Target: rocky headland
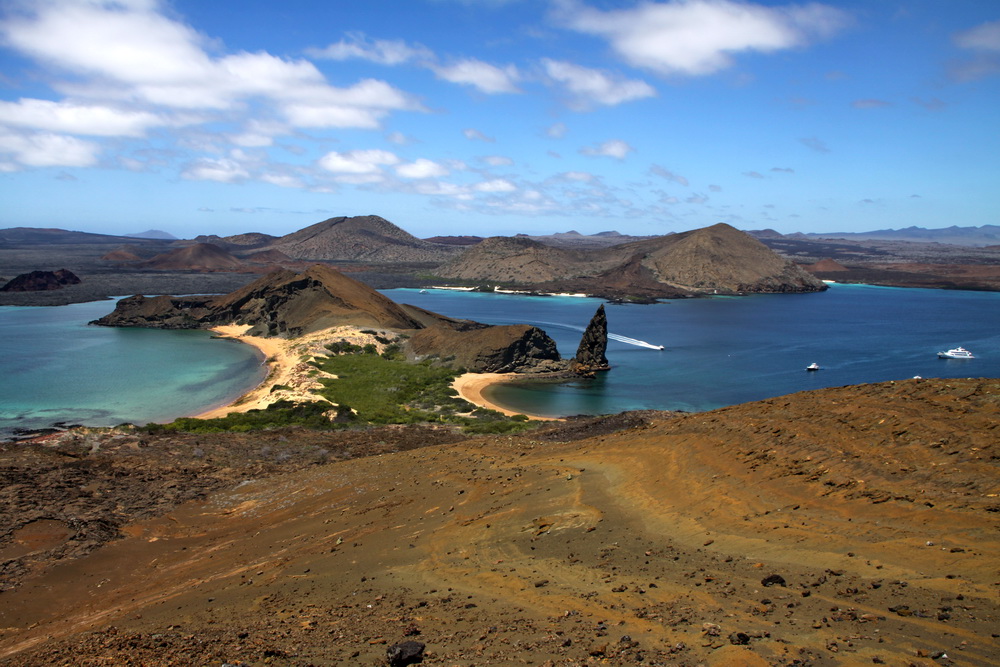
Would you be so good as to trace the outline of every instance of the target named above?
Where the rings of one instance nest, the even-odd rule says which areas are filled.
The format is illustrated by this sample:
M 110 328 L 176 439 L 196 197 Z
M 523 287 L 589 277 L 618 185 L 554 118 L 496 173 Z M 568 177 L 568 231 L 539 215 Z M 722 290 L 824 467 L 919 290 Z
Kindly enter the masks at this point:
M 91 324 L 107 326 L 189 329 L 242 325 L 247 336 L 293 338 L 341 326 L 368 327 L 405 334 L 403 343 L 408 355 L 415 359 L 436 358 L 441 362 L 476 372 L 565 371 L 568 363 L 561 360 L 554 341 L 539 328 L 523 325 L 492 326 L 445 317 L 420 308 L 396 303 L 370 287 L 324 265 L 316 265 L 299 274 L 284 270 L 275 271 L 232 293 L 220 296 L 156 297 L 133 296 L 119 301 L 114 311 Z

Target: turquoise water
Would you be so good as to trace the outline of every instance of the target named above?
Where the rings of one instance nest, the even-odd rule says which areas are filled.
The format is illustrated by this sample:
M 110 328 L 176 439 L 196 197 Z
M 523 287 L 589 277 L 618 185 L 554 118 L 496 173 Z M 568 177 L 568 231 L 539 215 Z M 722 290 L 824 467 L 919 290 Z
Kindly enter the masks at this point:
M 662 352 L 610 340 L 607 354 L 613 368 L 596 379 L 557 384 L 500 385 L 489 390 L 490 399 L 519 411 L 553 416 L 612 413 L 630 409 L 703 410 L 810 389 L 914 377 L 1000 377 L 1000 294 L 834 285 L 827 293 L 677 300 L 648 306 L 606 305 L 610 332 L 666 347 Z M 209 332 L 90 327 L 86 323 L 114 309 L 112 301 L 39 308 L 0 307 L 0 437 L 15 428 L 42 428 L 58 422 L 104 425 L 166 421 L 230 402 L 262 380 L 266 370 L 256 349 L 233 341 L 211 339 Z M 451 316 L 498 324 L 527 323 L 543 327 L 556 341 L 564 358 L 574 355 L 582 331 L 601 302 L 597 299 L 468 293 L 438 290 L 387 290 L 389 297 Z M 935 352 L 962 345 L 978 356 L 973 361 L 938 360 Z M 814 361 L 824 369 L 810 374 L 803 369 Z
M 1000 293 L 888 288 L 859 285 L 834 285 L 824 293 L 676 300 L 654 305 L 606 305 L 610 332 L 667 347 L 661 352 L 610 340 L 607 355 L 613 368 L 596 379 L 559 384 L 497 385 L 486 392 L 489 399 L 515 410 L 552 416 L 575 414 L 607 414 L 629 409 L 660 409 L 698 411 L 822 387 L 921 377 L 1000 377 Z M 499 324 L 522 322 L 541 326 L 555 339 L 564 358 L 574 355 L 582 331 L 601 301 L 596 299 L 464 293 L 440 290 L 390 290 L 385 293 L 395 300 L 424 307 L 443 314 Z M 935 352 L 963 345 L 978 357 L 973 360 L 940 360 Z M 818 362 L 822 371 L 805 372 L 806 365 Z
M 211 338 L 210 331 L 169 331 L 88 326 L 87 322 L 114 310 L 113 300 L 53 307 L 0 307 L 0 436 L 9 435 L 14 428 L 43 428 L 59 422 L 97 426 L 165 421 L 228 403 L 263 380 L 266 370 L 261 355 L 252 347 L 238 342 Z

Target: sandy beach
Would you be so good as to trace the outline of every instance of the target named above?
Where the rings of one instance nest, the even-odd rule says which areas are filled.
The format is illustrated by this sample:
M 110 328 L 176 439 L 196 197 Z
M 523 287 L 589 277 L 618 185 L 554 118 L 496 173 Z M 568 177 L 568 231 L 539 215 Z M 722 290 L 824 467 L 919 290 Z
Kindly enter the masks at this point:
M 498 383 L 512 381 L 519 376 L 515 373 L 467 373 L 456 378 L 452 385 L 461 398 L 480 407 L 494 410 L 508 416 L 519 414 L 525 414 L 529 419 L 549 421 L 555 420 L 555 418 L 513 411 L 491 402 L 483 396 L 483 392 L 488 386 Z
M 319 379 L 336 377 L 327 373 L 317 372 L 316 368 L 308 363 L 313 357 L 326 355 L 325 344 L 338 340 L 345 340 L 358 346 L 376 342 L 373 335 L 362 333 L 359 328 L 344 326 L 331 328 L 293 339 L 271 338 L 245 335 L 250 326 L 242 325 L 225 325 L 211 328 L 214 333 L 257 347 L 264 355 L 269 366 L 268 374 L 262 383 L 230 404 L 214 408 L 193 416 L 203 419 L 219 418 L 234 412 L 244 412 L 254 409 L 263 409 L 275 402 L 282 400 L 310 402 L 322 399 L 313 392 L 322 387 Z M 275 385 L 280 385 L 282 389 L 274 390 Z
M 353 327 L 338 327 L 291 340 L 246 335 L 249 325 L 228 325 L 211 328 L 214 333 L 254 346 L 264 354 L 270 369 L 263 382 L 230 404 L 213 408 L 193 416 L 202 419 L 220 418 L 234 412 L 244 412 L 254 409 L 263 409 L 278 400 L 314 401 L 318 398 L 311 390 L 320 386 L 313 366 L 307 364 L 308 359 L 320 352 L 323 345 L 330 340 L 347 339 L 356 344 L 365 344 L 370 336 Z M 525 414 L 509 410 L 486 399 L 483 395 L 484 389 L 492 384 L 513 380 L 518 376 L 514 373 L 467 373 L 455 379 L 452 386 L 464 400 L 481 407 L 494 410 L 506 415 Z M 549 417 L 526 414 L 531 420 L 553 420 Z M 289 388 L 274 391 L 276 384 Z

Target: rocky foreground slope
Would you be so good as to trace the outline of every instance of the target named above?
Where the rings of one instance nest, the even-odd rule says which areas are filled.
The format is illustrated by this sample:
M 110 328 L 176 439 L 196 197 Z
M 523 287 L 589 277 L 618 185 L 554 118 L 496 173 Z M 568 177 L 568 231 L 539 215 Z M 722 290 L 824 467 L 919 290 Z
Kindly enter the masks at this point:
M 807 392 L 700 414 L 647 413 L 570 421 L 518 436 L 434 441 L 433 431 L 399 429 L 315 436 L 293 431 L 212 436 L 66 435 L 45 444 L 2 447 L 1 549 L 8 559 L 18 548 L 27 568 L 4 570 L 16 586 L 0 594 L 0 660 L 9 665 L 109 664 L 386 665 L 387 649 L 406 640 L 424 645 L 424 665 L 995 665 L 1000 657 L 997 555 L 1000 551 L 1000 383 L 996 380 L 914 380 Z M 101 524 L 108 541 L 83 557 L 47 558 L 90 536 L 99 546 Z M 383 455 L 350 460 L 351 453 Z

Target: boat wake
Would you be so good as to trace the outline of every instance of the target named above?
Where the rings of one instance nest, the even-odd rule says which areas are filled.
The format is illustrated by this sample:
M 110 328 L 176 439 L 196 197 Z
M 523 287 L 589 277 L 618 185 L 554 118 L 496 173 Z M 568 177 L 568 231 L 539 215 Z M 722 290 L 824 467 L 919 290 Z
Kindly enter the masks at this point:
M 652 344 L 644 341 L 612 333 L 608 333 L 608 338 L 620 342 L 645 348 L 659 350 L 663 350 L 665 346 Z
M 609 340 L 613 340 L 624 343 L 648 349 L 661 350 L 666 349 L 661 345 L 657 345 L 637 339 L 609 332 L 608 335 Z M 534 324 L 545 327 L 552 327 L 584 333 L 585 328 L 570 324 L 553 322 L 535 322 Z M 504 320 L 495 320 L 499 322 Z M 509 321 L 514 322 L 514 320 Z

